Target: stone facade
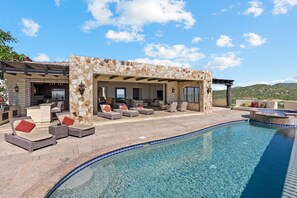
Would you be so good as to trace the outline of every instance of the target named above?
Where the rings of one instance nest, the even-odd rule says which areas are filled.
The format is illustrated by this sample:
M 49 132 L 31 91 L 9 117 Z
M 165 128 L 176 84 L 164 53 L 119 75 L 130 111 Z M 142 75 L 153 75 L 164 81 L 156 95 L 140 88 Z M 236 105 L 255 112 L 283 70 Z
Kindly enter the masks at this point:
M 185 80 L 195 81 L 193 82 L 200 87 L 201 98 L 200 99 L 200 112 L 211 113 L 212 111 L 212 97 L 211 93 L 212 77 L 211 73 L 207 71 L 200 71 L 187 68 L 170 67 L 132 62 L 127 62 L 123 61 L 77 56 L 71 56 L 70 59 L 69 77 L 70 103 L 70 112 L 76 117 L 80 123 L 85 124 L 92 123 L 93 109 L 93 86 L 94 74 L 108 75 L 131 76 L 153 78 Z M 79 86 L 82 82 L 85 86 L 85 91 L 82 96 L 79 91 Z M 181 86 L 185 86 L 181 82 Z

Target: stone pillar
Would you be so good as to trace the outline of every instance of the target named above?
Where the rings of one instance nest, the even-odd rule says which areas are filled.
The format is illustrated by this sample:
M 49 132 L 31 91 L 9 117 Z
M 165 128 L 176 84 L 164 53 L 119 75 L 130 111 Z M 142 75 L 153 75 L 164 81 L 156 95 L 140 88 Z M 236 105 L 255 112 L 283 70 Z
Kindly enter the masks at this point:
M 96 115 L 97 115 L 98 111 L 98 83 L 97 79 L 93 79 L 93 114 Z
M 227 92 L 226 90 L 227 94 L 226 92 L 227 107 L 230 108 L 231 108 L 232 100 L 232 89 L 231 88 L 232 84 L 228 84 L 226 85 L 227 87 Z
M 70 112 L 80 124 L 93 124 L 93 71 L 89 67 L 84 57 L 76 57 L 70 56 L 69 79 L 69 94 Z M 79 86 L 81 83 L 85 85 L 85 92 L 81 95 L 79 91 Z

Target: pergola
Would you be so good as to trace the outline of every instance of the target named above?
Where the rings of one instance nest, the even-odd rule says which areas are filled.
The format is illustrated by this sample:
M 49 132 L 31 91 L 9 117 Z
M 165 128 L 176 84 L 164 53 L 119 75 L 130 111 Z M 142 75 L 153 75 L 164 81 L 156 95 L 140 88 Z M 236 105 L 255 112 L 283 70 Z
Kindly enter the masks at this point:
M 43 76 L 48 75 L 52 75 L 59 76 L 57 75 L 69 76 L 69 62 L 40 62 L 34 62 L 24 61 L 20 62 L 14 61 L 0 61 L 0 70 L 1 72 L 13 75 L 20 74 L 30 75 L 35 74 L 41 75 Z
M 213 78 L 212 83 L 215 84 L 225 85 L 227 88 L 226 93 L 227 107 L 231 107 L 232 99 L 232 90 L 231 88 L 233 84 L 234 80 L 225 79 L 221 79 Z

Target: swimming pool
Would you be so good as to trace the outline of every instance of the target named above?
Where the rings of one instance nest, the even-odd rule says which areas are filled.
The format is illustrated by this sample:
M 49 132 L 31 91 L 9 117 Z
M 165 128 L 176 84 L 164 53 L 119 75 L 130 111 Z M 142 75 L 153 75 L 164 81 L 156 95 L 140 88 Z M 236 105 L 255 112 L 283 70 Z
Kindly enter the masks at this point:
M 91 161 L 85 166 L 80 167 L 71 174 L 66 177 L 49 193 L 47 197 L 281 197 L 285 180 L 294 139 L 294 132 L 286 129 L 264 127 L 246 122 L 212 128 L 166 142 L 158 141 L 149 144 L 139 145 L 127 149 L 127 151 L 120 154 L 112 153 L 104 157 L 100 157 Z

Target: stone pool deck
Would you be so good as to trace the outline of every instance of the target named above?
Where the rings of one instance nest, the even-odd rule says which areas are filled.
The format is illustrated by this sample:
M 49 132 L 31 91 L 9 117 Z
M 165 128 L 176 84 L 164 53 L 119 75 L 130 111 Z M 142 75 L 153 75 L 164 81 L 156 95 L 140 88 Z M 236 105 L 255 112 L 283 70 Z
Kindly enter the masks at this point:
M 18 147 L 5 142 L 4 139 L 4 133 L 9 133 L 11 130 L 8 124 L 1 126 L 0 131 L 0 197 L 44 197 L 49 190 L 66 174 L 79 165 L 97 156 L 116 149 L 127 146 L 170 137 L 187 133 L 213 125 L 230 121 L 246 119 L 249 112 L 231 110 L 222 108 L 214 108 L 213 114 L 192 113 L 180 114 L 172 114 L 164 117 L 158 116 L 148 117 L 150 116 L 143 117 L 110 121 L 99 121 L 95 122 L 96 130 L 96 134 L 79 139 L 74 137 L 59 139 L 57 145 L 52 146 L 37 150 L 32 153 Z

